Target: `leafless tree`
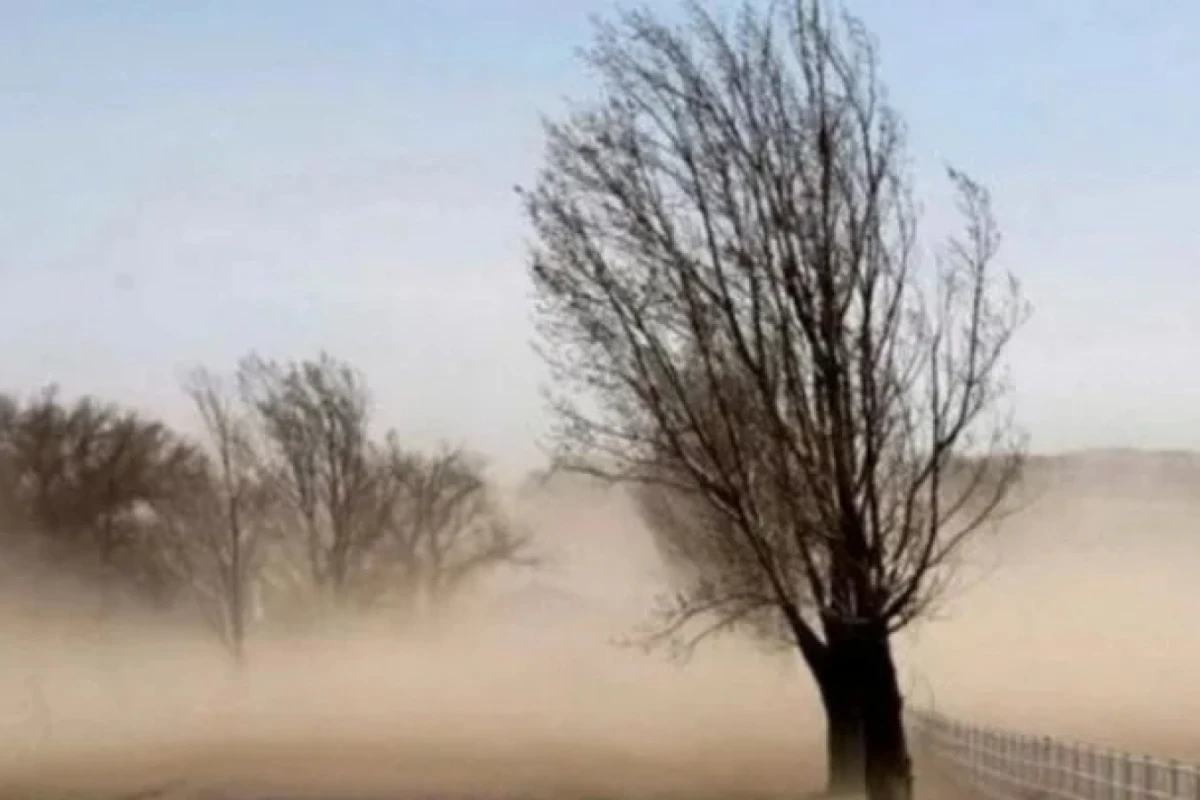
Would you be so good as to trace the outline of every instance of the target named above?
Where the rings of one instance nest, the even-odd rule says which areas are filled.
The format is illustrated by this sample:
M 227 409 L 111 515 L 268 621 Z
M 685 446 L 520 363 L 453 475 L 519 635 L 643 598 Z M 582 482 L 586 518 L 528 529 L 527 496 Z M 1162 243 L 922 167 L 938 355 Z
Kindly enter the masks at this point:
M 926 610 L 945 584 L 956 548 L 994 514 L 1018 474 L 1023 447 L 1007 413 L 1003 353 L 1026 311 L 1015 283 L 993 265 L 999 239 L 986 191 L 961 173 L 949 172 L 966 224 L 930 264 L 921 260 L 902 127 L 882 91 L 873 44 L 857 20 L 828 14 L 818 0 L 780 0 L 759 10 L 747 4 L 729 23 L 694 5 L 682 29 L 635 10 L 601 25 L 587 59 L 600 78 L 603 98 L 548 126 L 546 165 L 535 187 L 524 195 L 537 240 L 532 264 L 545 357 L 554 371 L 562 461 L 576 468 L 639 485 L 649 519 L 680 573 L 678 589 L 664 606 L 658 636 L 692 643 L 713 632 L 738 628 L 787 635 L 815 678 L 827 715 L 831 791 L 866 789 L 875 800 L 911 797 L 911 774 L 890 636 Z
M 266 453 L 280 497 L 302 532 L 304 556 L 310 579 L 321 598 L 339 604 L 349 601 L 359 567 L 368 562 L 385 535 L 392 500 L 387 489 L 392 477 L 379 467 L 380 460 L 370 432 L 370 399 L 363 377 L 351 367 L 323 353 L 318 359 L 283 365 L 252 356 L 243 360 L 238 373 L 239 384 L 267 444 Z
M 324 355 L 312 360 L 282 365 L 255 357 L 245 359 L 231 382 L 205 370 L 196 370 L 183 386 L 202 420 L 207 447 L 189 441 L 162 424 L 89 397 L 67 405 L 52 388 L 25 402 L 0 394 L 0 520 L 9 546 L 15 546 L 13 532 L 25 533 L 21 544 L 63 568 L 83 573 L 104 588 L 120 586 L 163 606 L 189 601 L 213 625 L 238 663 L 243 660 L 250 615 L 299 613 L 306 622 L 327 603 L 340 608 L 387 602 L 427 616 L 461 595 L 475 580 L 498 568 L 534 565 L 529 540 L 506 516 L 486 478 L 483 462 L 465 451 L 447 448 L 428 454 L 404 449 L 393 432 L 375 439 L 370 428 L 370 402 L 364 378 L 349 366 Z
M 88 397 L 66 405 L 52 387 L 25 403 L 6 398 L 0 418 L 0 470 L 7 530 L 21 532 L 48 559 L 102 581 L 106 585 L 120 584 L 160 604 L 173 600 L 180 581 L 165 557 L 167 528 L 162 524 L 163 513 L 176 508 L 203 469 L 203 457 L 196 448 L 163 424 Z
M 458 449 L 444 449 L 432 455 L 405 452 L 392 437 L 389 443 L 389 463 L 397 490 L 389 522 L 390 552 L 394 554 L 405 605 L 413 611 L 428 613 L 445 606 L 474 580 L 487 572 L 503 566 L 530 567 L 538 563 L 531 550 L 529 536 L 515 527 L 499 506 L 485 478 L 482 461 Z
M 517 531 L 502 513 L 485 478 L 482 463 L 459 450 L 447 449 L 430 456 L 403 448 L 393 432 L 377 439 L 370 428 L 370 396 L 363 376 L 346 364 L 323 354 L 316 359 L 283 365 L 253 357 L 244 360 L 239 371 L 239 384 L 266 445 L 267 460 L 281 499 L 302 536 L 310 581 L 326 599 L 339 603 L 370 604 L 393 600 L 411 612 L 428 613 L 444 605 L 480 575 L 503 565 L 522 566 L 532 562 L 527 536 Z
M 192 586 L 201 596 L 201 607 L 210 610 L 211 621 L 237 663 L 244 660 L 247 623 L 253 611 L 255 580 L 260 568 L 262 544 L 275 515 L 274 484 L 264 472 L 249 420 L 237 395 L 219 376 L 200 368 L 188 377 L 185 388 L 203 423 L 209 446 L 209 469 L 206 482 L 192 494 L 193 505 L 183 521 L 187 531 L 179 537 Z

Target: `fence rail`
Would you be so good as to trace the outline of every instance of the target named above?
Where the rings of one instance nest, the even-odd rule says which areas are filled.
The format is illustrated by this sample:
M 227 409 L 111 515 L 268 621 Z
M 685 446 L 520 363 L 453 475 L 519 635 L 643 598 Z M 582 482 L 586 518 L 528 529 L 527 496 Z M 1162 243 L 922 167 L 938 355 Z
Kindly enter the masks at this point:
M 1135 755 L 1079 743 L 976 726 L 934 713 L 910 712 L 909 725 L 916 752 L 932 770 L 976 796 L 1000 800 L 1200 800 L 1200 765 Z

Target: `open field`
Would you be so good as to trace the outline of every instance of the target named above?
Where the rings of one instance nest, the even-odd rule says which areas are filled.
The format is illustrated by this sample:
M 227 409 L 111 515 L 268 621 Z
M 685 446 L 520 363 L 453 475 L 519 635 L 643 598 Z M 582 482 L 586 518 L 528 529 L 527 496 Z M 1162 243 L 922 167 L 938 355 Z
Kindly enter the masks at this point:
M 262 644 L 248 673 L 236 678 L 210 652 L 162 634 L 149 647 L 141 631 L 114 632 L 91 646 L 26 637 L 20 654 L 6 663 L 0 772 L 4 785 L 41 793 L 110 787 L 115 791 L 176 780 L 207 787 L 235 786 L 305 796 L 427 794 L 481 797 L 565 795 L 598 797 L 789 795 L 799 786 L 819 784 L 819 761 L 798 759 L 796 754 L 817 753 L 818 729 L 805 685 L 770 662 L 737 652 L 716 653 L 684 671 L 636 653 L 617 653 L 582 634 L 563 634 L 558 648 L 509 647 L 465 629 L 435 641 L 391 641 L 377 630 L 327 639 Z

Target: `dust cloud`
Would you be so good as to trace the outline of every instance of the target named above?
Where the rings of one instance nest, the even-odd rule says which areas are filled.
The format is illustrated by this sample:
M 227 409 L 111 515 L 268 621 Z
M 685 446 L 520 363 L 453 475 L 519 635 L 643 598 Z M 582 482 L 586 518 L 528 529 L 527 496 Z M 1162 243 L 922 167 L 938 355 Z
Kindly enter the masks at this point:
M 401 632 L 385 618 L 342 621 L 315 635 L 255 635 L 246 671 L 234 671 L 207 636 L 180 627 L 124 617 L 101 624 L 75 615 L 61 586 L 54 604 L 29 605 L 26 585 L 24 614 L 11 609 L 0 623 L 7 653 L 0 667 L 0 797 L 87 791 L 92 797 L 176 786 L 180 796 L 392 797 L 414 795 L 489 797 L 585 796 L 794 797 L 798 787 L 819 788 L 821 726 L 811 692 L 796 663 L 728 642 L 716 645 L 685 665 L 612 644 L 640 619 L 654 568 L 653 553 L 627 504 L 568 493 L 523 502 L 521 513 L 552 557 L 546 571 L 498 581 L 477 601 L 428 630 Z
M 796 662 L 727 639 L 710 645 L 685 666 L 611 644 L 639 621 L 660 577 L 647 535 L 620 496 L 556 490 L 525 499 L 514 506 L 555 558 L 536 575 L 499 580 L 476 602 L 424 633 L 400 632 L 385 619 L 359 619 L 307 636 L 257 635 L 247 671 L 234 672 L 208 637 L 177 626 L 126 618 L 103 625 L 76 618 L 66 592 L 43 583 L 21 589 L 25 604 L 8 603 L 0 631 L 7 646 L 0 670 L 0 796 L 45 796 L 58 791 L 129 791 L 160 786 L 211 796 L 377 797 L 419 794 L 446 796 L 793 797 L 822 783 L 822 722 L 810 681 Z M 1200 462 L 1137 454 L 1071 456 L 1042 463 L 1029 480 L 1028 505 L 964 556 L 964 587 L 931 619 L 900 638 L 900 650 L 908 702 L 983 723 L 1200 761 L 1200 735 L 1191 720 L 1200 712 L 1200 635 L 1192 634 L 1191 613 L 1200 606 L 1200 541 L 1194 520 L 1200 503 Z M 59 602 L 29 605 L 30 591 Z
M 934 620 L 918 627 L 903 640 L 911 704 L 929 704 L 953 716 L 1028 733 L 1060 736 L 1131 751 L 1200 762 L 1200 631 L 1195 622 L 1200 590 L 1200 455 L 1118 451 L 1075 454 L 1036 461 L 1031 468 L 1022 510 L 977 543 L 963 566 L 968 583 Z

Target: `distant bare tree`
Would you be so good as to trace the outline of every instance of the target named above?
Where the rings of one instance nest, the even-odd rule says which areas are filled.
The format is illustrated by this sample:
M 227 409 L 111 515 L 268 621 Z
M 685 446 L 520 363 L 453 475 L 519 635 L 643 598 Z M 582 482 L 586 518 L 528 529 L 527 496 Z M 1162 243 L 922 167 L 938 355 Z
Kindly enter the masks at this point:
M 3 476 L 3 501 L 9 529 L 24 532 L 27 541 L 36 541 L 43 556 L 74 569 L 81 569 L 108 584 L 116 582 L 137 590 L 142 596 L 160 602 L 170 601 L 178 587 L 178 578 L 165 558 L 167 533 L 159 516 L 177 503 L 203 471 L 203 455 L 191 444 L 162 424 L 86 396 L 70 405 L 61 402 L 55 389 L 50 387 L 25 404 L 7 398 L 0 407 L 0 472 Z
M 370 561 L 386 532 L 391 503 L 388 488 L 392 477 L 380 467 L 380 457 L 371 439 L 369 395 L 363 377 L 349 366 L 323 353 L 318 359 L 283 365 L 252 356 L 242 361 L 238 374 L 239 384 L 266 442 L 266 454 L 280 498 L 302 532 L 304 556 L 312 584 L 323 598 L 338 604 L 349 601 L 358 569 Z
M 400 575 L 399 585 L 410 608 L 427 611 L 440 609 L 479 576 L 500 566 L 529 567 L 538 563 L 532 553 L 528 536 L 515 528 L 498 505 L 484 476 L 482 462 L 457 449 L 445 449 L 430 456 L 403 452 L 393 437 L 389 443 L 389 462 L 397 489 L 389 526 L 390 543 Z
M 874 800 L 910 798 L 912 778 L 890 636 L 927 609 L 946 582 L 951 554 L 996 511 L 1018 473 L 1023 445 L 1006 416 L 1002 355 L 1026 311 L 1014 282 L 996 281 L 997 232 L 985 190 L 960 173 L 949 172 L 966 225 L 932 266 L 919 263 L 916 221 L 900 121 L 885 100 L 873 45 L 857 20 L 831 18 L 815 0 L 786 0 L 743 9 L 729 25 L 695 5 L 683 30 L 637 10 L 601 26 L 587 60 L 601 78 L 603 99 L 548 127 L 547 163 L 535 188 L 524 195 L 538 241 L 532 266 L 546 357 L 556 378 L 561 460 L 575 468 L 638 485 L 657 535 L 680 573 L 679 590 L 665 605 L 657 635 L 693 644 L 707 634 L 739 627 L 787 637 L 814 676 L 827 714 L 831 790 L 867 789 Z
M 274 486 L 264 470 L 253 439 L 253 430 L 237 394 L 213 373 L 200 368 L 190 375 L 184 387 L 201 417 L 208 440 L 210 466 L 207 483 L 194 494 L 194 506 L 185 521 L 191 532 L 181 537 L 192 585 L 201 595 L 203 607 L 212 609 L 212 621 L 236 662 L 244 660 L 246 629 L 253 607 L 253 589 L 260 565 L 261 545 L 276 512 Z
M 394 433 L 377 439 L 371 431 L 369 392 L 361 373 L 324 353 L 316 359 L 282 365 L 255 357 L 244 359 L 239 371 L 239 386 L 264 443 L 265 463 L 288 518 L 280 526 L 301 532 L 309 580 L 324 598 L 340 605 L 398 601 L 410 612 L 428 613 L 444 605 L 481 574 L 502 565 L 522 566 L 531 563 L 527 537 L 516 531 L 501 512 L 486 481 L 482 463 L 457 450 L 445 450 L 431 456 L 403 449 Z

